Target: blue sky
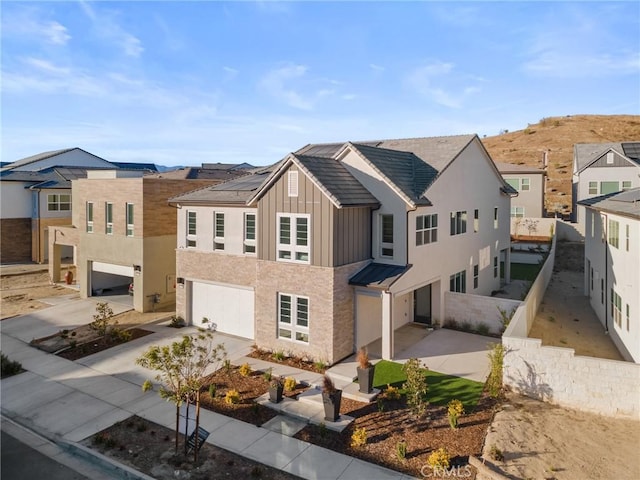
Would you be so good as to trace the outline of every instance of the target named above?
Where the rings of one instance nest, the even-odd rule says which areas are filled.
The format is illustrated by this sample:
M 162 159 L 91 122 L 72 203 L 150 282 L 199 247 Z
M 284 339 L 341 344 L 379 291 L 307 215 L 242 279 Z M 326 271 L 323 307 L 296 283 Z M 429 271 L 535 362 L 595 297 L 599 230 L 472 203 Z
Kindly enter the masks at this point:
M 155 162 L 164 165 L 197 165 L 204 162 L 270 164 L 308 143 L 461 134 L 497 135 L 501 129 L 518 130 L 545 117 L 572 114 L 640 114 L 640 4 L 636 2 L 392 2 L 110 2 L 4 2 L 1 6 L 1 67 L 2 161 L 12 161 L 43 151 L 77 146 L 110 160 Z

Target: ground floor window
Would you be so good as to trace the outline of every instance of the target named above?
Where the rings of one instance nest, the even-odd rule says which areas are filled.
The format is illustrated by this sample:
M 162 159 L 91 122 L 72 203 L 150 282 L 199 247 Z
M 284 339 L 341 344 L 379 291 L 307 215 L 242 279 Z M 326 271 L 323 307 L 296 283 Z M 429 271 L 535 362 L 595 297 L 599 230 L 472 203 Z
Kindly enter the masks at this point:
M 455 274 L 450 276 L 450 291 L 455 292 L 462 293 L 466 293 L 466 269 Z
M 521 218 L 525 216 L 525 208 L 520 206 L 513 206 L 515 207 L 511 207 L 511 215 L 509 216 L 514 217 Z
M 309 344 L 309 298 L 290 294 L 278 293 L 278 338 L 288 340 Z
M 615 292 L 613 288 L 611 290 L 611 315 L 616 325 L 620 328 L 622 328 L 622 301 L 620 296 Z
M 473 269 L 474 275 L 473 277 L 474 289 L 477 289 L 479 284 L 479 265 L 474 265 Z

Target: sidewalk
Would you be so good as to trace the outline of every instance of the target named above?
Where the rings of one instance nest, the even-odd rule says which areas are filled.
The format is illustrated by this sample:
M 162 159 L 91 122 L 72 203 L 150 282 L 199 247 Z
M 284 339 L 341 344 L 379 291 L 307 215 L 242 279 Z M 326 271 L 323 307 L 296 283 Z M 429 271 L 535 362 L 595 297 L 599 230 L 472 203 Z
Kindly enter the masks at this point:
M 27 372 L 1 380 L 1 411 L 3 415 L 55 442 L 77 451 L 87 450 L 76 443 L 134 414 L 169 428 L 173 428 L 175 409 L 155 393 L 142 393 L 141 386 L 145 379 L 153 377 L 151 372 L 136 365 L 135 361 L 149 345 L 168 344 L 186 334 L 194 332 L 193 327 L 176 330 L 157 324 L 144 326 L 156 333 L 73 362 L 30 348 L 26 342 L 4 331 L 15 319 L 2 321 L 1 349 L 10 359 L 21 362 Z M 347 480 L 352 479 L 409 479 L 406 475 L 286 436 L 262 427 L 258 427 L 206 410 L 201 410 L 201 426 L 210 432 L 207 442 L 243 456 L 307 479 Z M 234 363 L 242 362 L 250 349 L 251 341 L 217 334 L 226 343 L 229 359 Z M 286 374 L 314 384 L 319 381 L 312 373 L 286 367 Z

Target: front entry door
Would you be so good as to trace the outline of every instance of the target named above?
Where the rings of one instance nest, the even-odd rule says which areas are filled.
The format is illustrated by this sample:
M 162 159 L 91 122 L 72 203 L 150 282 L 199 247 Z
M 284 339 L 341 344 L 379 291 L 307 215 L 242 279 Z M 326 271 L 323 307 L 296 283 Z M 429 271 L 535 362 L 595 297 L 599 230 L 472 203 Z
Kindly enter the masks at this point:
M 430 325 L 431 323 L 431 285 L 429 284 L 414 291 L 414 321 L 420 323 Z

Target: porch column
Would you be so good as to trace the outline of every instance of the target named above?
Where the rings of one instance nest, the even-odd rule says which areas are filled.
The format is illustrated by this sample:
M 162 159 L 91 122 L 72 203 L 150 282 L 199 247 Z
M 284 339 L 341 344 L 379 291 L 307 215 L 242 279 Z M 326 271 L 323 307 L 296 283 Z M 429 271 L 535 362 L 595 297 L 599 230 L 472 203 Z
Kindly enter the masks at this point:
M 382 297 L 382 358 L 386 360 L 392 360 L 394 353 L 394 340 L 392 308 L 392 296 L 390 292 L 386 291 L 381 293 Z
M 505 283 L 508 284 L 511 282 L 510 275 L 510 261 L 511 251 L 510 247 L 504 250 L 505 252 L 505 260 L 504 271 Z
M 62 248 L 60 245 L 56 244 L 51 245 L 50 241 L 49 248 L 49 253 L 48 266 L 49 276 L 52 282 L 57 283 L 61 281 L 60 275 L 61 269 L 61 252 Z

